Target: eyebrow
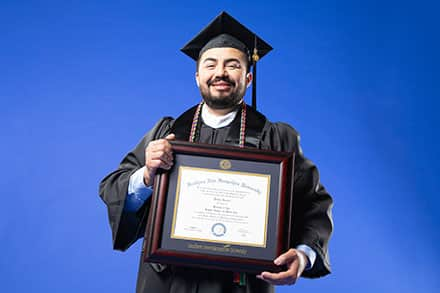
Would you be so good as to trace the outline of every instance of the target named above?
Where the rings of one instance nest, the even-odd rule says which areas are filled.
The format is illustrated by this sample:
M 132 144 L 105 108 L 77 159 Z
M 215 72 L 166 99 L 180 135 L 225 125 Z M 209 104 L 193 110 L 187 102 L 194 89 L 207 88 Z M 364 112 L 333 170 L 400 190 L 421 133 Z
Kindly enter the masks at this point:
M 226 59 L 225 58 L 224 63 L 237 62 L 241 64 L 241 63 L 240 59 L 236 58 L 228 58 L 230 59 Z M 218 60 L 218 59 L 211 57 L 206 57 L 208 58 L 204 59 L 202 63 L 208 62 L 209 61 L 217 62 Z
M 205 63 L 209 61 L 217 62 L 217 59 L 211 57 L 207 57 L 209 58 L 204 59 L 202 63 Z
M 241 65 L 241 61 L 237 58 L 228 58 L 230 59 L 226 59 L 225 62 L 225 63 L 236 62 L 240 63 Z

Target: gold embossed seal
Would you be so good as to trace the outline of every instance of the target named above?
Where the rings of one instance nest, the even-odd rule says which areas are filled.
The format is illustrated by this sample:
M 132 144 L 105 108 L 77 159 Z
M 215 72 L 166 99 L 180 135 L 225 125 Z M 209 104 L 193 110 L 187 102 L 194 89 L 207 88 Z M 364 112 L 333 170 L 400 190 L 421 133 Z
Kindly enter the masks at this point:
M 230 161 L 226 159 L 222 160 L 221 160 L 219 164 L 220 168 L 226 170 L 231 168 L 231 166 L 232 166 Z

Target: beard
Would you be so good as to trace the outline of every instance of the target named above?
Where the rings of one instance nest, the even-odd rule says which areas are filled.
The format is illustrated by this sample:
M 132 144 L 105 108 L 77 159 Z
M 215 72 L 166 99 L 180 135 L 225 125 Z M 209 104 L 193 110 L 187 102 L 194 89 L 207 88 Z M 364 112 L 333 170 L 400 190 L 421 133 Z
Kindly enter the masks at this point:
M 221 77 L 223 78 L 218 78 L 211 80 L 207 82 L 206 86 L 201 86 L 199 87 L 201 95 L 203 99 L 207 106 L 213 109 L 228 109 L 234 107 L 240 103 L 245 93 L 245 87 L 240 86 L 228 95 L 217 94 L 213 94 L 210 88 L 213 83 L 221 81 L 228 82 L 234 89 L 235 83 L 226 77 Z

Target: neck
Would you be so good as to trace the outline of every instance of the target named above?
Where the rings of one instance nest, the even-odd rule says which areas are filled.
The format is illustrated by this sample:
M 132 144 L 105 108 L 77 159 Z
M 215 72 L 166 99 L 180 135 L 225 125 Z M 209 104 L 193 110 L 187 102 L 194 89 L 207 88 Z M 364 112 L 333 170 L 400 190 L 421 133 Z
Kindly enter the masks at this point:
M 237 109 L 237 106 L 241 104 L 244 101 L 242 100 L 235 106 L 230 108 L 224 109 L 216 109 L 209 107 L 205 102 L 204 106 L 209 114 L 213 115 L 214 116 L 223 116 L 227 114 L 232 112 Z

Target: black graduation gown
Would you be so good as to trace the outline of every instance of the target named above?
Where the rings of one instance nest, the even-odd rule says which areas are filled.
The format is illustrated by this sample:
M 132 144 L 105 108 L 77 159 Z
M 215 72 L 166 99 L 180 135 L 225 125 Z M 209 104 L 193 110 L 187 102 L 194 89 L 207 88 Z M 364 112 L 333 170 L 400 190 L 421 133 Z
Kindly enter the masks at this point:
M 303 156 L 299 143 L 298 133 L 289 125 L 282 123 L 271 123 L 260 113 L 247 106 L 246 139 L 246 147 L 252 147 L 277 151 L 296 152 L 295 163 L 294 190 L 294 225 L 292 233 L 293 237 L 292 242 L 294 247 L 299 244 L 306 244 L 316 252 L 317 256 L 314 266 L 303 273 L 303 276 L 313 278 L 323 276 L 330 272 L 328 253 L 328 243 L 333 227 L 331 215 L 332 199 L 319 181 L 319 174 L 317 168 Z M 137 213 L 131 213 L 123 211 L 130 176 L 145 164 L 145 149 L 150 141 L 165 137 L 168 133 L 176 133 L 176 139 L 188 140 L 192 120 L 195 110 L 194 106 L 175 120 L 170 117 L 163 118 L 146 134 L 135 148 L 125 156 L 118 168 L 103 179 L 100 185 L 100 196 L 107 206 L 110 224 L 112 231 L 114 249 L 125 250 L 138 239 L 144 235 L 146 221 L 150 203 L 150 198 Z M 211 270 L 203 270 L 173 266 L 164 267 L 146 264 L 140 260 L 137 287 L 137 292 L 142 293 L 150 292 L 165 293 L 207 292 L 211 293 L 232 292 L 273 292 L 273 287 L 251 275 L 247 274 L 247 286 L 238 286 L 232 282 L 232 273 L 228 272 Z M 238 145 L 240 122 L 240 111 L 234 120 L 229 126 L 219 129 L 213 129 L 201 122 L 198 138 L 198 142 L 221 144 Z

